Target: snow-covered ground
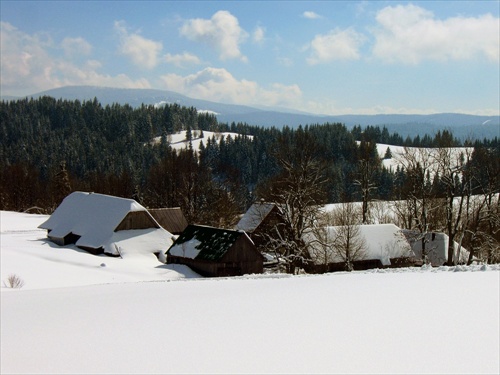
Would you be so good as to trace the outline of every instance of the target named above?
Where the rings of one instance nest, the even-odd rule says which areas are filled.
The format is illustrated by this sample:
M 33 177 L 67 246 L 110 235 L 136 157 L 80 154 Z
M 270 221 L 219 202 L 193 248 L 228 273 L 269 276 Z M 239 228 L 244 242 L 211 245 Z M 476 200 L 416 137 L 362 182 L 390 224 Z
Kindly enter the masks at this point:
M 1 211 L 0 220 L 1 281 L 14 273 L 26 282 L 22 289 L 1 288 L 1 373 L 171 373 L 276 373 L 459 374 L 499 374 L 500 367 L 500 265 L 381 270 L 308 276 L 254 275 L 231 278 L 203 279 L 185 267 L 163 265 L 151 257 L 149 262 L 92 255 L 73 247 L 61 248 L 46 241 L 44 232 L 36 227 L 48 217 Z

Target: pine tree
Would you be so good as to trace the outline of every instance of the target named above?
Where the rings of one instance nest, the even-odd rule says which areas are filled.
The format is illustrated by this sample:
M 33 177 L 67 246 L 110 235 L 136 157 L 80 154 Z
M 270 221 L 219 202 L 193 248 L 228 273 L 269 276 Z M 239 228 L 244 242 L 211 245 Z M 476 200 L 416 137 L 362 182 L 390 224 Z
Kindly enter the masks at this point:
M 384 159 L 391 159 L 392 157 L 392 153 L 390 147 L 387 147 L 384 157 Z

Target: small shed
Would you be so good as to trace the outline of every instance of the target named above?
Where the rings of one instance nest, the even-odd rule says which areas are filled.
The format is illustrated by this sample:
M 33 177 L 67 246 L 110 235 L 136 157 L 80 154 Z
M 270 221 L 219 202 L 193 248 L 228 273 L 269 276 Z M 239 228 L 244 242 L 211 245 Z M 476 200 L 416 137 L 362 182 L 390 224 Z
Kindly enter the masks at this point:
M 432 266 L 441 266 L 446 264 L 448 259 L 448 253 L 449 237 L 445 233 L 439 232 L 428 232 L 423 234 L 417 231 L 411 230 L 403 230 L 403 232 L 411 246 L 417 258 L 423 261 L 422 257 L 423 247 L 422 239 L 424 240 L 426 252 L 427 252 L 428 260 Z M 454 250 L 453 259 L 456 259 L 458 264 L 464 264 L 468 261 L 469 253 L 465 248 L 459 246 L 458 242 L 454 242 Z
M 223 276 L 237 276 L 248 274 L 262 273 L 264 258 L 257 249 L 252 241 L 244 231 L 238 231 L 198 225 L 189 225 L 175 241 L 166 253 L 167 257 L 167 263 L 176 264 L 183 264 L 188 266 L 196 272 L 204 276 L 214 277 Z
M 178 235 L 183 232 L 188 225 L 188 223 L 180 207 L 173 208 L 167 208 L 149 209 L 149 212 L 160 225 L 169 232 L 173 234 Z
M 172 242 L 172 234 L 162 228 L 145 208 L 134 200 L 94 193 L 82 192 L 73 192 L 65 198 L 49 218 L 38 227 L 47 230 L 47 237 L 53 242 L 61 246 L 72 244 L 93 254 L 100 254 L 104 253 L 115 256 L 120 256 L 124 253 L 162 253 Z

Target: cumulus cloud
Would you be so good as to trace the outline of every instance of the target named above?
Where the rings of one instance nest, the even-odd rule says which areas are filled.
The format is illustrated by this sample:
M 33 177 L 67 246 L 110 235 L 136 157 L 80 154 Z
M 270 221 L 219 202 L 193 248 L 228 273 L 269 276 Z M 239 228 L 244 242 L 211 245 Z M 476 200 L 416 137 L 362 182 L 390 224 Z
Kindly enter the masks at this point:
M 180 34 L 185 37 L 193 41 L 205 43 L 214 48 L 218 51 L 220 60 L 235 59 L 239 59 L 243 61 L 247 61 L 247 57 L 242 54 L 240 50 L 240 45 L 248 37 L 248 33 L 240 27 L 239 23 L 237 18 L 227 11 L 218 11 L 213 15 L 211 19 L 193 19 L 186 21 L 180 29 Z
M 161 77 L 166 89 L 178 92 L 192 97 L 229 103 L 244 104 L 250 105 L 255 104 L 277 105 L 284 106 L 296 106 L 301 102 L 302 93 L 298 85 L 285 85 L 276 83 L 267 89 L 259 86 L 256 82 L 243 79 L 239 80 L 225 69 L 208 67 L 196 73 L 185 76 L 181 76 L 176 74 L 168 74 Z
M 463 60 L 477 58 L 498 62 L 500 53 L 500 19 L 488 14 L 476 17 L 453 17 L 442 20 L 436 18 L 432 12 L 411 4 L 385 7 L 376 14 L 377 27 L 373 31 L 375 38 L 375 42 L 372 55 L 387 62 L 400 62 L 410 64 L 417 64 L 424 60 L 444 61 L 453 60 Z
M 65 37 L 61 43 L 61 46 L 67 56 L 82 55 L 90 55 L 92 48 L 91 44 L 81 37 L 75 38 Z
M 253 34 L 252 38 L 253 42 L 259 44 L 263 42 L 264 41 L 265 33 L 265 28 L 264 28 L 261 26 L 257 26 L 254 31 Z
M 123 21 L 116 21 L 114 25 L 115 29 L 120 35 L 120 52 L 130 58 L 135 65 L 149 69 L 156 67 L 159 61 L 159 55 L 163 47 L 161 42 L 157 42 L 149 39 L 147 39 L 136 33 L 129 33 L 127 30 Z
M 98 69 L 102 66 L 99 61 L 91 59 L 78 64 L 67 59 L 55 57 L 53 52 L 59 49 L 76 45 L 67 39 L 58 45 L 55 44 L 45 36 L 38 34 L 30 35 L 5 22 L 0 22 L 1 30 L 0 34 L 1 42 L 0 60 L 1 64 L 1 74 L 0 79 L 2 92 L 11 95 L 27 95 L 57 87 L 68 85 L 100 85 L 128 88 L 150 88 L 149 82 L 144 79 L 133 80 L 124 74 L 120 74 L 113 76 L 99 73 Z
M 164 58 L 166 62 L 173 64 L 179 67 L 184 67 L 187 65 L 197 65 L 201 63 L 201 61 L 197 56 L 187 52 L 183 52 L 182 54 L 177 54 L 173 55 L 169 53 L 166 54 Z
M 321 34 L 316 35 L 310 43 L 308 47 L 311 51 L 311 54 L 307 61 L 310 65 L 325 63 L 337 60 L 356 60 L 360 58 L 360 54 L 359 50 L 361 46 L 365 41 L 365 36 L 357 32 L 352 28 L 348 28 L 343 30 L 337 28 L 324 35 Z
M 322 17 L 318 14 L 312 11 L 306 11 L 301 15 L 305 18 L 310 19 L 317 19 Z

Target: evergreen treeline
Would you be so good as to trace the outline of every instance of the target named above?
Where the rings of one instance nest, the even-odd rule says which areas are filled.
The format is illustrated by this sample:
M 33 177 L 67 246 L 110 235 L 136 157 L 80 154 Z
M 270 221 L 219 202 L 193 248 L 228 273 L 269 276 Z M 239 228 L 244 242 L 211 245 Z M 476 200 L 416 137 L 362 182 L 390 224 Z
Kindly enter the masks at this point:
M 118 104 L 103 106 L 96 100 L 79 102 L 44 97 L 0 103 L 0 161 L 0 209 L 22 211 L 36 206 L 50 213 L 71 190 L 90 191 L 136 199 L 148 207 L 182 207 L 189 221 L 210 225 L 231 226 L 238 213 L 242 213 L 257 198 L 265 197 L 270 183 L 280 172 L 277 156 L 277 151 L 285 149 L 290 153 L 300 153 L 306 137 L 312 139 L 315 157 L 322 163 L 326 184 L 325 203 L 370 199 L 396 199 L 400 193 L 405 171 L 392 171 L 382 168 L 376 149 L 376 143 L 418 147 L 459 146 L 460 142 L 447 131 L 430 136 L 403 139 L 397 134 L 389 134 L 386 128 L 356 126 L 351 131 L 341 124 L 315 124 L 297 128 L 266 128 L 237 123 L 228 124 L 218 123 L 215 116 L 174 104 L 158 107 L 144 105 L 138 108 Z M 170 148 L 168 135 L 186 129 L 188 140 L 197 137 L 202 131 L 224 132 L 228 131 L 241 134 L 235 137 L 212 137 L 196 151 L 191 146 L 178 152 Z M 476 142 L 475 146 L 498 150 L 499 144 L 497 138 Z M 365 182 L 372 186 L 367 197 L 362 187 Z M 156 137 L 160 137 L 160 142 L 150 142 Z

